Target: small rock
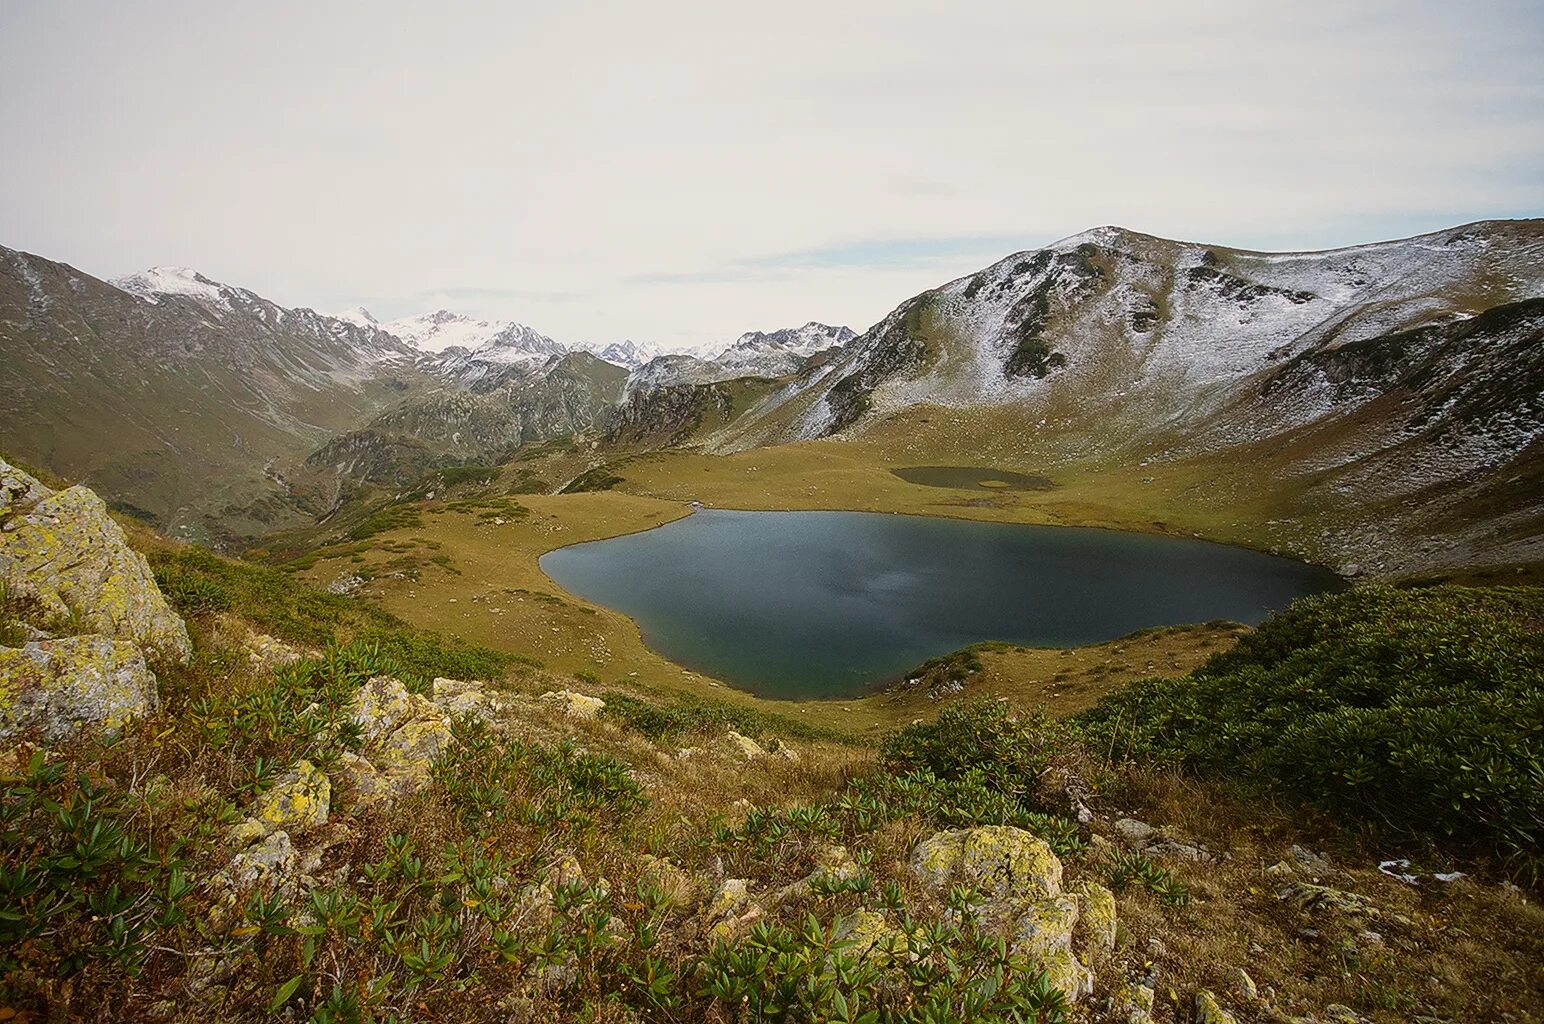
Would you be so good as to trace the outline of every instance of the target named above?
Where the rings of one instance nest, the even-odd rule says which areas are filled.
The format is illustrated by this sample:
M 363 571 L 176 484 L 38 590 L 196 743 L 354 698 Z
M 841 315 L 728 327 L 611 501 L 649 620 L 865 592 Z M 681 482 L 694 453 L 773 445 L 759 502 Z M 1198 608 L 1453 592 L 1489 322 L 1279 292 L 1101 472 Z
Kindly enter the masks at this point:
M 741 734 L 734 730 L 728 730 L 725 735 L 723 750 L 731 755 L 743 759 L 754 759 L 767 756 L 767 752 L 754 740 Z
M 1203 989 L 1197 993 L 1195 1006 L 1196 1010 L 1195 1020 L 1197 1024 L 1237 1024 L 1237 1019 L 1230 1013 L 1223 1009 L 1212 992 Z
M 557 691 L 550 691 L 541 695 L 540 700 L 555 707 L 568 717 L 587 720 L 596 718 L 605 706 L 605 702 L 599 698 L 564 689 Z
M 1331 862 L 1323 855 L 1295 843 L 1290 849 L 1290 855 L 1293 861 L 1310 873 L 1321 874 L 1328 873 L 1332 868 Z
M 1120 818 L 1114 824 L 1115 831 L 1123 838 L 1134 843 L 1143 843 L 1153 836 L 1156 831 L 1154 827 L 1145 822 L 1131 818 Z
M 1251 1002 L 1257 1001 L 1259 997 L 1258 988 L 1251 976 L 1242 968 L 1235 968 L 1233 979 L 1235 990 L 1242 999 Z

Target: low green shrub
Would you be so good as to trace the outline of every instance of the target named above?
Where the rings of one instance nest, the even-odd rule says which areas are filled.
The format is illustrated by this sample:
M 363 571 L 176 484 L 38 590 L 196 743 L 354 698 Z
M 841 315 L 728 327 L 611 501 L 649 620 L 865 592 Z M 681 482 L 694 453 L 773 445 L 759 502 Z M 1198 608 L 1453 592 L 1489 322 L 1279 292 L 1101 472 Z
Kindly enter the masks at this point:
M 1093 747 L 1119 756 L 1171 764 L 1314 804 L 1394 837 L 1436 842 L 1454 850 L 1504 858 L 1520 871 L 1536 875 L 1544 866 L 1544 599 L 1540 589 L 1443 587 L 1405 590 L 1371 586 L 1300 600 L 1183 679 L 1148 681 L 1106 698 L 1079 720 Z
M 981 773 L 988 782 L 1020 800 L 1033 794 L 1038 778 L 1047 766 L 1054 730 L 1052 723 L 1041 713 L 1019 718 L 1005 701 L 971 700 L 947 705 L 935 721 L 911 724 L 886 738 L 882 750 L 882 760 L 892 772 L 927 770 L 941 779 L 955 780 L 972 771 Z

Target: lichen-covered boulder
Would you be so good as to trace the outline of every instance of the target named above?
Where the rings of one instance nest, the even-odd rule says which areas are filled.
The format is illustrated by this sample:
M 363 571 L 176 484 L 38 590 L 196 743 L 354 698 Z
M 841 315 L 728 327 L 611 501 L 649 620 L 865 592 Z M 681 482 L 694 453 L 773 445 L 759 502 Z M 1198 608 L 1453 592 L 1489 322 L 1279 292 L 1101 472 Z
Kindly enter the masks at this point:
M 451 716 L 466 714 L 488 720 L 492 719 L 493 703 L 480 682 L 476 681 L 465 682 L 441 677 L 432 681 L 432 702 L 444 713 Z
M 185 625 L 163 597 L 143 556 L 133 551 L 100 497 L 82 485 L 54 493 L 10 465 L 0 462 L 0 481 L 6 496 L 0 503 L 0 580 L 14 593 L 26 595 L 50 618 L 79 622 L 80 632 L 99 633 L 136 644 L 152 662 L 183 663 L 192 650 Z
M 358 724 L 367 743 L 368 768 L 378 777 L 367 778 L 361 767 L 359 778 L 373 788 L 378 786 L 383 776 L 392 793 L 403 794 L 417 791 L 428 784 L 432 762 L 451 741 L 450 717 L 430 699 L 408 692 L 400 681 L 385 675 L 371 678 L 360 690 L 349 708 L 352 720 Z
M 1223 1009 L 1214 994 L 1208 990 L 1202 990 L 1197 993 L 1195 1007 L 1195 1019 L 1198 1024 L 1238 1024 L 1235 1016 Z
M 722 749 L 729 755 L 740 759 L 751 760 L 767 756 L 767 751 L 754 740 L 734 730 L 727 730 Z
M 22 511 L 29 509 L 53 492 L 29 474 L 0 459 L 0 523 L 8 518 L 13 510 Z
M 1107 888 L 1095 882 L 1088 881 L 1081 884 L 1074 893 L 1078 908 L 1074 942 L 1091 962 L 1097 962 L 1114 949 L 1117 935 L 1117 909 L 1114 894 Z
M 99 634 L 27 643 L 21 648 L 0 648 L 0 738 L 35 728 L 48 741 L 67 739 L 87 726 L 115 730 L 132 718 L 153 712 L 158 704 L 156 681 L 139 649 L 131 643 Z
M 984 929 L 1008 941 L 1014 951 L 1033 959 L 1046 973 L 1050 983 L 1072 1002 L 1092 991 L 1092 975 L 1078 955 L 1084 952 L 1075 939 L 1080 912 L 1080 900 L 1062 892 L 1062 865 L 1048 845 L 1028 831 L 1007 825 L 942 831 L 918 842 L 911 860 L 912 872 L 940 897 L 956 886 L 967 886 L 979 894 L 972 911 Z
M 921 841 L 914 850 L 912 860 L 913 872 L 932 887 L 945 890 L 953 884 L 968 884 L 989 897 L 1023 900 L 1056 897 L 1061 893 L 1062 865 L 1048 845 L 1030 832 L 1010 826 L 987 826 L 978 828 L 943 831 Z
M 299 760 L 293 769 L 262 794 L 254 804 L 252 816 L 272 828 L 301 829 L 318 827 L 327 821 L 330 806 L 331 786 L 327 775 L 319 770 L 309 760 Z
M 564 716 L 587 720 L 596 718 L 606 705 L 602 699 L 566 689 L 546 692 L 539 699 L 544 703 L 559 710 Z

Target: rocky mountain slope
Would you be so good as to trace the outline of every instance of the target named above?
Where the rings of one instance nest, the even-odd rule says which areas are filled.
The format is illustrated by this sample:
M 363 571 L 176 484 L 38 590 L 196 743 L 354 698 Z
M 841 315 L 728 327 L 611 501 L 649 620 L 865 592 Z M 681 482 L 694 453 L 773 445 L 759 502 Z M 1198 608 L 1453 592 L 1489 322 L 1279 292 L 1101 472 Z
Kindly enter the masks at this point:
M 0 404 L 11 449 L 55 471 L 89 480 L 122 507 L 178 535 L 215 545 L 306 523 L 333 508 L 354 482 L 370 481 L 402 486 L 445 464 L 493 459 L 525 443 L 575 435 L 602 436 L 617 418 L 629 372 L 655 353 L 631 341 L 603 347 L 599 354 L 560 343 L 522 324 L 486 321 L 442 310 L 382 323 L 362 307 L 333 318 L 307 309 L 290 309 L 187 268 L 159 267 L 108 283 L 52 261 L 0 247 Z M 745 337 L 735 375 L 780 372 L 819 338 L 808 329 Z
M 769 332 L 747 332 L 713 356 L 688 353 L 670 353 L 659 355 L 635 367 L 630 375 L 627 388 L 629 394 L 657 387 L 705 384 L 745 377 L 772 379 L 797 374 L 813 361 L 830 357 L 858 335 L 846 326 L 834 327 L 812 321 L 799 328 L 787 328 Z
M 390 334 L 300 309 L 285 309 L 245 289 L 220 284 L 189 270 L 160 268 L 110 284 L 62 264 L 0 247 L 0 415 L 8 448 L 57 472 L 88 480 L 116 501 L 175 533 L 206 541 L 256 533 L 308 519 L 325 505 L 324 493 L 291 483 L 290 476 L 308 454 L 332 437 L 434 382 L 417 353 Z
M 1544 341 L 1538 313 L 1544 296 L 1544 221 L 1481 222 L 1411 239 L 1316 253 L 1257 253 L 1167 240 L 1111 227 L 1084 232 L 1038 251 L 1021 253 L 905 302 L 830 361 L 775 392 L 712 443 L 723 450 L 829 435 L 860 437 L 929 407 L 1001 422 L 1001 444 L 986 456 L 1009 465 L 1058 466 L 1240 460 L 1270 466 L 1272 486 L 1319 502 L 1381 510 L 1379 515 L 1419 517 L 1435 502 L 1447 516 L 1490 521 L 1492 536 L 1461 539 L 1465 557 L 1484 544 L 1498 560 L 1544 556 L 1535 528 L 1544 496 L 1536 485 L 1544 424 L 1538 370 Z M 1498 520 L 1485 507 L 1502 480 L 1520 497 Z M 1348 564 L 1354 551 L 1374 538 L 1356 531 L 1337 541 Z M 1372 560 L 1395 566 L 1401 552 L 1379 550 Z M 1396 521 L 1384 534 L 1408 536 Z

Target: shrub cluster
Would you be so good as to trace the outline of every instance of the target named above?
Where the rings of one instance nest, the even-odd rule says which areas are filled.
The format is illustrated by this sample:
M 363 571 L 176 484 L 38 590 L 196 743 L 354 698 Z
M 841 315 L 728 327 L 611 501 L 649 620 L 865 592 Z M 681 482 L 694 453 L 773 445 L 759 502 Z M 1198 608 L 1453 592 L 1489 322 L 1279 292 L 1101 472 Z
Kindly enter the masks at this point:
M 1397 837 L 1431 841 L 1465 853 L 1500 856 L 1521 872 L 1536 874 L 1544 862 L 1544 685 L 1544 592 L 1533 588 L 1441 587 L 1406 590 L 1372 586 L 1300 600 L 1185 678 L 1147 681 L 1103 700 L 1080 718 L 1096 749 L 1176 765 L 1215 777 L 1233 779 L 1323 807 Z

